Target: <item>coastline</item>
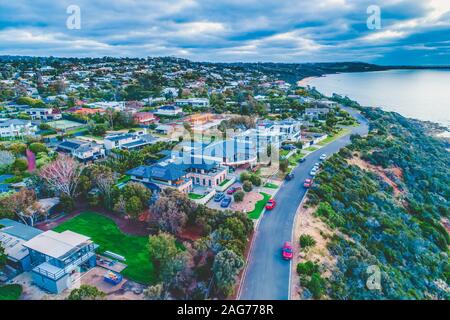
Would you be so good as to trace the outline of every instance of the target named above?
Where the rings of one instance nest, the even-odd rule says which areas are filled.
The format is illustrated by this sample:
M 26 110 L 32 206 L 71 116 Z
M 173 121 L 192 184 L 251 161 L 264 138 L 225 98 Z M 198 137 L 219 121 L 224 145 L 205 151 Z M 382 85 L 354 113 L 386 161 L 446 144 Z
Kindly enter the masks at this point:
M 308 84 L 312 79 L 317 78 L 319 77 L 313 76 L 308 76 L 310 77 L 306 77 L 296 82 L 297 86 L 304 87 L 308 86 Z

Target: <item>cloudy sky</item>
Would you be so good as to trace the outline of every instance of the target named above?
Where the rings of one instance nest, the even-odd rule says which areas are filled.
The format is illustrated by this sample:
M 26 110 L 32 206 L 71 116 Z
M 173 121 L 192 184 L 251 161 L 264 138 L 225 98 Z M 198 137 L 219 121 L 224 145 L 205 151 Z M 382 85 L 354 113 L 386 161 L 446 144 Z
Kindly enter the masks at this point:
M 135 57 L 158 56 L 176 56 L 201 61 L 268 61 L 291 62 L 362 61 L 384 64 L 450 64 L 450 0 L 270 0 L 52 0 L 0 0 L 0 54 L 54 56 L 128 56 Z M 69 16 L 66 9 L 71 5 L 77 5 L 80 9 L 81 29 L 68 29 L 66 23 Z M 381 29 L 368 29 L 367 22 L 369 16 L 367 9 L 371 4 L 380 7 Z

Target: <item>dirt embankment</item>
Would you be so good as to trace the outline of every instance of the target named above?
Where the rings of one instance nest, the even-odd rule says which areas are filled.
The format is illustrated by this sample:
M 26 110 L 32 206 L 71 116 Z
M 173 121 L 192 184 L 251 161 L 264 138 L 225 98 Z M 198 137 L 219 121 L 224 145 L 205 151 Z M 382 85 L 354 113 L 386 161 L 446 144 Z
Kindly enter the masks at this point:
M 389 168 L 384 168 L 377 166 L 371 164 L 365 161 L 358 156 L 354 156 L 353 158 L 347 160 L 347 163 L 351 165 L 355 165 L 364 170 L 372 172 L 378 175 L 385 182 L 390 185 L 393 189 L 394 197 L 399 198 L 405 194 L 405 190 L 401 190 L 395 181 L 394 181 L 387 175 L 393 175 L 400 180 L 404 179 L 403 178 L 403 173 L 401 169 L 397 167 Z
M 320 265 L 322 276 L 326 278 L 330 277 L 335 267 L 337 260 L 328 251 L 327 245 L 331 239 L 335 235 L 335 231 L 331 230 L 328 226 L 317 217 L 314 216 L 314 212 L 316 211 L 316 207 L 305 208 L 301 205 L 298 209 L 294 229 L 293 245 L 295 254 L 292 264 L 291 285 L 291 299 L 296 300 L 302 299 L 302 288 L 299 277 L 296 271 L 296 267 L 299 262 L 311 261 Z M 306 249 L 300 248 L 299 241 L 300 236 L 305 234 L 309 235 L 317 242 L 314 246 Z

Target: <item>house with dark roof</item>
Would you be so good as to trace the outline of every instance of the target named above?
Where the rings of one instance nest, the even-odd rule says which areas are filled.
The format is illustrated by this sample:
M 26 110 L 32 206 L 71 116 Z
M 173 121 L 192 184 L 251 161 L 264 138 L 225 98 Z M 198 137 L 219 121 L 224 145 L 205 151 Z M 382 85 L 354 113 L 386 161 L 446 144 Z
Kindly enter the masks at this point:
M 62 142 L 57 146 L 56 150 L 60 152 L 66 153 L 71 155 L 75 158 L 85 163 L 90 161 L 94 161 L 104 157 L 105 155 L 105 150 L 103 145 L 90 141 L 79 140 L 73 139 L 69 139 Z
M 226 180 L 228 169 L 217 162 L 213 162 L 207 163 L 203 161 L 197 164 L 195 159 L 190 159 L 193 161 L 181 161 L 181 158 L 177 158 L 176 160 L 172 159 L 148 166 L 141 166 L 130 170 L 126 173 L 131 176 L 132 180 L 140 182 L 152 189 L 158 190 L 170 187 L 174 188 L 183 193 L 190 193 L 195 185 L 211 188 L 219 186 L 222 182 Z

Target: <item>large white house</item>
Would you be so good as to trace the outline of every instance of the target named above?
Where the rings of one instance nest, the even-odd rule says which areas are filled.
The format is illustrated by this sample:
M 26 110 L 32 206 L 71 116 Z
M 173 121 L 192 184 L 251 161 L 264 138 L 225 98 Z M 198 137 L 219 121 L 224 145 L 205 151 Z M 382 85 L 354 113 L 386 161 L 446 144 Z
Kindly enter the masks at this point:
M 182 113 L 183 111 L 181 107 L 170 105 L 166 105 L 168 106 L 163 106 L 158 108 L 154 113 L 155 115 L 170 116 L 176 116 Z
M 128 133 L 112 134 L 105 137 L 104 143 L 106 150 L 119 149 L 123 149 L 130 150 L 139 148 L 153 143 L 157 140 L 149 134 L 147 134 L 145 129 L 132 133 Z
M 0 119 L 0 137 L 13 137 L 30 136 L 34 136 L 38 130 L 38 126 L 30 120 L 12 119 Z
M 62 118 L 62 117 L 61 113 L 59 113 L 53 112 L 53 108 L 28 108 L 22 111 L 26 113 L 31 117 L 32 120 L 57 120 Z
M 192 107 L 205 108 L 209 107 L 209 99 L 205 98 L 189 98 L 187 99 L 179 99 L 175 100 L 175 105 L 181 107 L 188 106 Z

